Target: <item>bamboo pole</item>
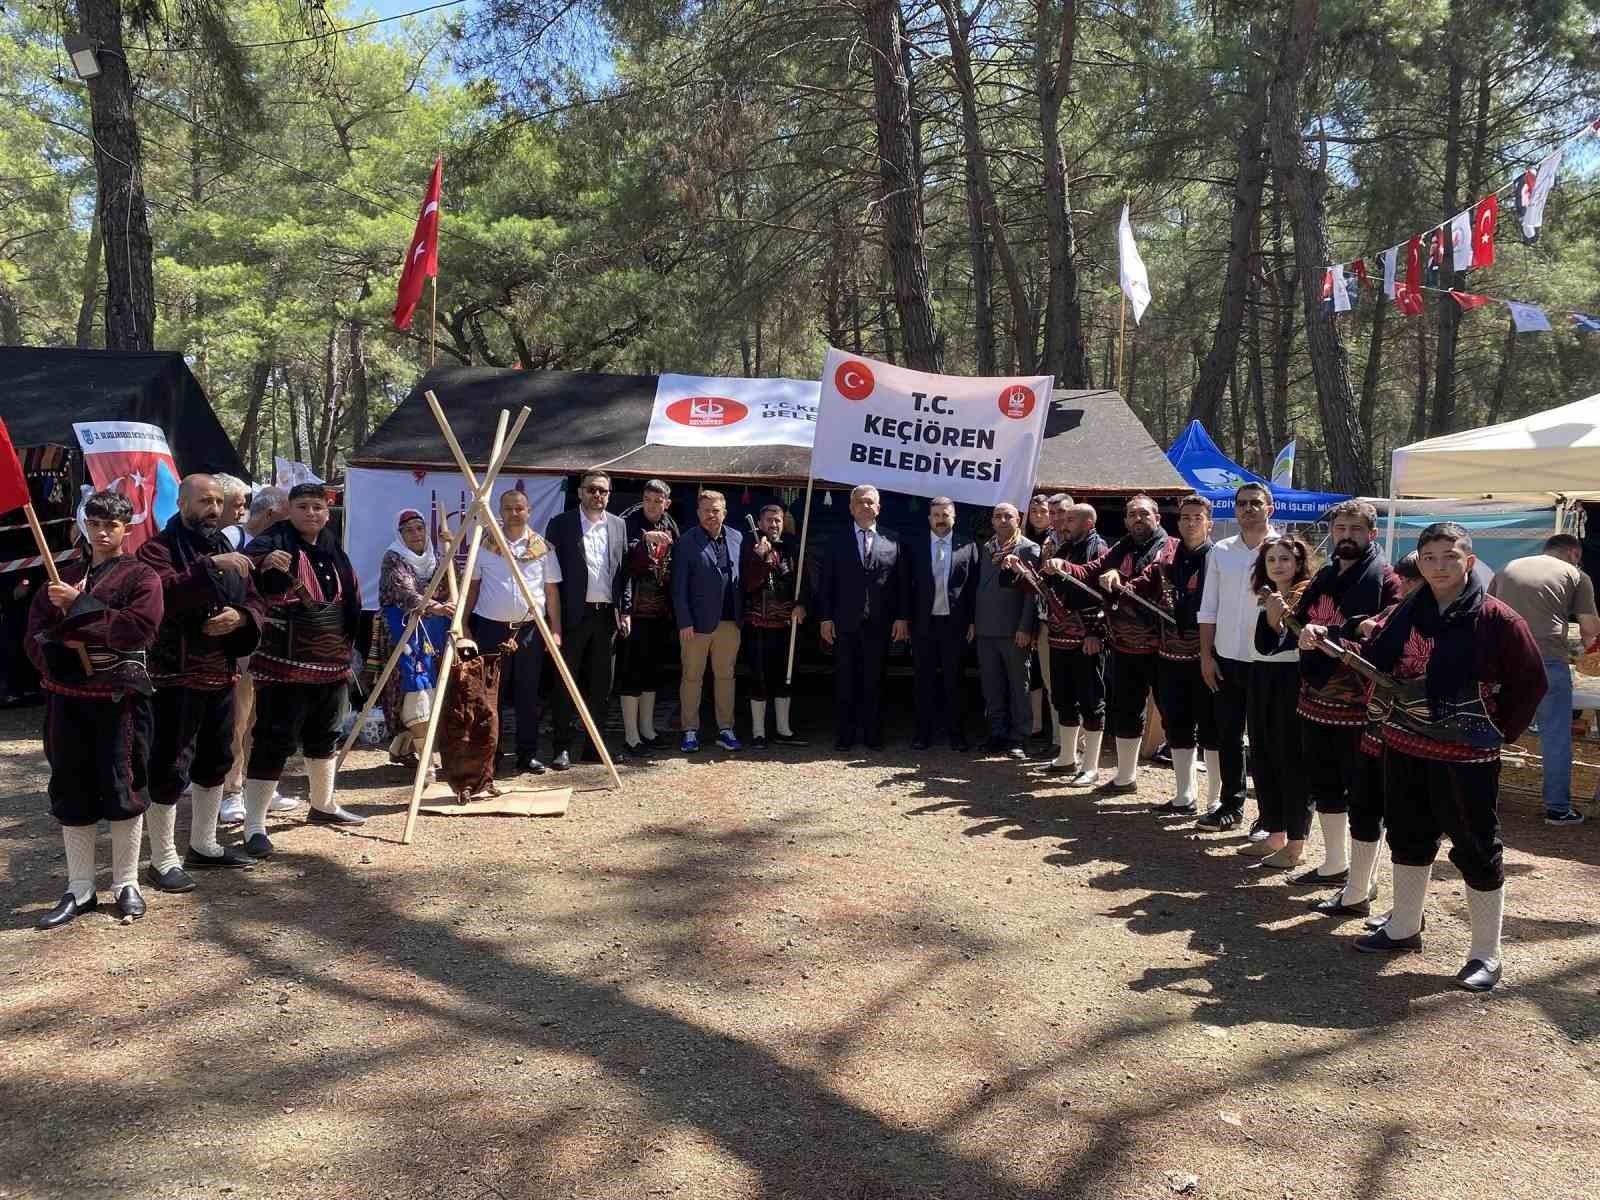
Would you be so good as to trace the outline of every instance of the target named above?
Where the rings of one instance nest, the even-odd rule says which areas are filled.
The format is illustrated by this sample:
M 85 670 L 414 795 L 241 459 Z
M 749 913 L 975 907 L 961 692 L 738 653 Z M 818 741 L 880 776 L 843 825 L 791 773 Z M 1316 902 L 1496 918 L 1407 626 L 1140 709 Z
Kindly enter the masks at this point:
M 402 636 L 396 643 L 383 669 L 370 692 L 357 720 L 338 755 L 336 768 L 341 765 L 354 745 L 368 715 L 377 702 L 405 647 L 409 642 L 421 620 L 422 605 L 409 618 Z M 525 407 L 508 435 L 503 452 L 490 465 L 482 485 L 486 495 L 491 490 L 508 456 L 530 413 Z M 424 605 L 433 598 L 447 575 L 453 581 L 452 569 L 454 544 L 452 540 L 451 553 L 442 555 L 434 575 L 422 594 Z M 466 532 L 468 526 L 466 521 L 456 536 Z
M 430 331 L 429 350 L 429 367 L 431 368 L 435 365 L 437 320 L 437 275 L 430 276 L 431 292 Z
M 613 788 L 621 789 L 621 781 L 604 740 L 570 671 L 522 572 L 514 567 L 516 561 L 497 519 L 482 498 L 474 500 L 474 508 L 480 513 L 482 522 L 502 554 L 513 567 L 509 575 L 517 585 L 548 649 L 578 713 L 609 774 Z M 434 393 L 430 390 L 423 395 L 433 413 L 465 479 L 472 485 L 474 477 L 470 466 Z
M 444 711 L 451 670 L 455 662 L 457 642 L 463 631 L 465 614 L 459 601 L 455 606 L 445 647 L 441 655 L 433 701 L 422 745 L 417 748 L 418 761 L 401 841 L 405 846 L 411 843 L 437 737 L 438 727 Z M 467 556 L 463 569 L 463 579 L 471 581 L 482 537 L 482 522 L 480 518 L 472 522 Z M 490 455 L 490 461 L 499 460 L 505 441 L 509 413 L 502 409 Z M 459 597 L 453 566 L 446 576 L 453 597 Z M 459 544 L 459 536 L 452 542 L 450 559 L 453 563 L 455 547 Z M 467 533 L 467 524 L 464 520 L 462 533 Z
M 801 587 L 806 559 L 806 551 L 814 481 L 814 472 L 808 466 L 808 478 L 801 527 L 800 544 L 796 564 L 794 604 L 803 608 Z M 798 626 L 799 622 L 796 615 L 792 612 L 786 671 L 786 686 L 792 686 L 794 661 L 796 652 Z

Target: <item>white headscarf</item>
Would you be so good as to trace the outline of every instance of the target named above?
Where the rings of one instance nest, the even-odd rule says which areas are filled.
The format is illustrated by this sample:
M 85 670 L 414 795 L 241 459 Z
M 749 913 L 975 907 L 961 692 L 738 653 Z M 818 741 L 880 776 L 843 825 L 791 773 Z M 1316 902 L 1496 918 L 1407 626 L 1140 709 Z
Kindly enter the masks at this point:
M 415 552 L 410 549 L 399 534 L 399 528 L 409 520 L 423 521 L 422 515 L 416 509 L 405 509 L 400 512 L 396 520 L 396 537 L 387 549 L 397 554 L 410 566 L 417 577 L 422 580 L 430 579 L 436 570 L 438 563 L 437 555 L 431 543 L 425 542 L 424 550 L 420 553 Z

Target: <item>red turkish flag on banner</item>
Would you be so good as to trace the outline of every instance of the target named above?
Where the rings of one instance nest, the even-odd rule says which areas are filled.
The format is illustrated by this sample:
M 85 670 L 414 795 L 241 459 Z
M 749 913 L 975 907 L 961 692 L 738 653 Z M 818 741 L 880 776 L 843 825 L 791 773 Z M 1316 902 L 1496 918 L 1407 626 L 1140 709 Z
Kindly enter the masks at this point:
M 1450 294 L 1464 311 L 1478 308 L 1490 303 L 1490 298 L 1486 296 L 1467 293 L 1451 289 Z
M 1497 194 L 1491 193 L 1478 203 L 1475 211 L 1473 225 L 1472 269 L 1492 266 L 1495 260 L 1494 245 L 1494 236 L 1497 220 L 1499 200 Z
M 4 422 L 0 420 L 0 513 L 8 513 L 21 508 L 31 502 L 30 494 L 25 475 Z
M 1395 293 L 1395 301 L 1405 315 L 1412 316 L 1420 314 L 1423 310 L 1420 287 L 1422 274 L 1421 236 L 1413 236 L 1408 241 L 1406 249 L 1407 262 L 1406 269 L 1406 277 L 1403 283 L 1397 286 Z
M 1363 258 L 1356 258 L 1351 265 L 1361 287 L 1369 289 L 1371 285 L 1368 276 L 1365 263 Z
M 396 329 L 403 330 L 408 328 L 423 291 L 425 278 L 437 276 L 437 246 L 442 175 L 442 160 L 436 159 L 431 179 L 422 207 L 399 283 L 394 319 Z

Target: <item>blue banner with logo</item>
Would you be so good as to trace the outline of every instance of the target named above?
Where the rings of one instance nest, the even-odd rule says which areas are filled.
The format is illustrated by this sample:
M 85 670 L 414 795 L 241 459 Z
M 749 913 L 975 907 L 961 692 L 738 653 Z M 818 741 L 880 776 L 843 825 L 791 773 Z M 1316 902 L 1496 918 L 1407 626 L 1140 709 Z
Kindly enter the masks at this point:
M 1194 419 L 1166 453 L 1170 462 L 1197 492 L 1211 500 L 1215 519 L 1234 520 L 1234 492 L 1245 483 L 1259 483 L 1268 487 L 1274 498 L 1274 519 L 1290 523 L 1310 523 L 1319 521 L 1327 508 L 1349 497 L 1339 494 L 1314 492 L 1272 484 L 1239 466 L 1224 455 L 1198 420 Z

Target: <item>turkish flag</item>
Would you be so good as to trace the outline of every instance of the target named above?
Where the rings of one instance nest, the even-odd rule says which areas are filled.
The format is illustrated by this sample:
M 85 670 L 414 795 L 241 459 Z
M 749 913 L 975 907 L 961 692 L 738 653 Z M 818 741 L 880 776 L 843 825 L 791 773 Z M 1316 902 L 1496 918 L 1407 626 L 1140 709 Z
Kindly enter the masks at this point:
M 1468 293 L 1451 289 L 1450 294 L 1464 311 L 1478 308 L 1490 303 L 1490 297 Z
M 1408 241 L 1406 249 L 1407 261 L 1405 282 L 1396 288 L 1395 301 L 1405 315 L 1412 316 L 1420 314 L 1423 310 L 1420 287 L 1422 271 L 1421 235 L 1411 237 Z
M 437 276 L 439 211 L 442 177 L 442 160 L 436 159 L 429 185 L 400 278 L 394 316 L 395 327 L 399 330 L 407 329 L 423 291 L 424 279 Z
M 1356 277 L 1359 281 L 1361 287 L 1370 288 L 1371 285 L 1368 276 L 1365 263 L 1363 258 L 1357 258 L 1351 265 Z
M 4 422 L 0 420 L 0 513 L 10 513 L 32 502 L 25 475 Z
M 1494 245 L 1494 234 L 1497 221 L 1499 201 L 1497 193 L 1490 193 L 1476 207 L 1473 224 L 1472 269 L 1492 266 L 1495 260 Z

